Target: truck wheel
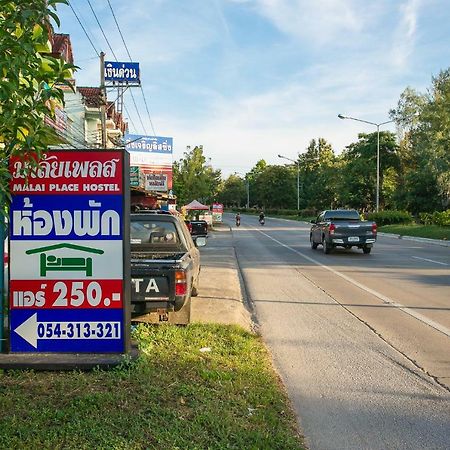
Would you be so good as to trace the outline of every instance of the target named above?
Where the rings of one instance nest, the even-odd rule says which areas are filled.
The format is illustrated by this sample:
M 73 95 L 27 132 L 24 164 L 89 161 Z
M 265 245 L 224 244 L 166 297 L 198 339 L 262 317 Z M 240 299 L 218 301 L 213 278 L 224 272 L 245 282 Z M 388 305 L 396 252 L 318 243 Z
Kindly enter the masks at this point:
M 318 244 L 313 241 L 312 235 L 310 235 L 310 243 L 311 249 L 315 250 L 316 249 L 317 249 Z
M 195 284 L 193 283 L 191 292 L 191 296 L 194 297 L 198 296 L 198 289 L 197 284 Z
M 332 245 L 327 243 L 327 242 L 324 237 L 322 243 L 323 247 L 323 251 L 325 254 L 329 254 L 330 253 L 332 249 Z
M 366 254 L 370 254 L 371 250 L 371 247 L 364 246 L 362 249 L 363 249 L 363 253 Z

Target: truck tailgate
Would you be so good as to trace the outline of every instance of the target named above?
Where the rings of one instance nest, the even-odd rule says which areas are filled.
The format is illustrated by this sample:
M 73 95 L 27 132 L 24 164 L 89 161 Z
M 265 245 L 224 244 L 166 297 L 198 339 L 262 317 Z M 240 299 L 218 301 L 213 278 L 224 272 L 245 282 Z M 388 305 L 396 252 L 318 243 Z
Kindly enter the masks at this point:
M 346 222 L 344 223 L 334 222 L 335 226 L 335 234 L 342 236 L 360 236 L 365 235 L 368 233 L 372 233 L 372 223 L 356 223 Z

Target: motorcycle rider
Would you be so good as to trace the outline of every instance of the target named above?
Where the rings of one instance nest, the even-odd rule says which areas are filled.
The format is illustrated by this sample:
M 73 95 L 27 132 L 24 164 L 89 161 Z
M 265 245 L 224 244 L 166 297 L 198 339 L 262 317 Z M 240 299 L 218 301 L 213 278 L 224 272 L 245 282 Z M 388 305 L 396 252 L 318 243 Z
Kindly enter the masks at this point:
M 240 214 L 238 211 L 235 217 L 236 226 L 239 226 L 240 224 L 241 216 L 240 218 Z
M 259 222 L 261 223 L 265 221 L 265 216 L 263 211 L 261 211 L 259 215 Z

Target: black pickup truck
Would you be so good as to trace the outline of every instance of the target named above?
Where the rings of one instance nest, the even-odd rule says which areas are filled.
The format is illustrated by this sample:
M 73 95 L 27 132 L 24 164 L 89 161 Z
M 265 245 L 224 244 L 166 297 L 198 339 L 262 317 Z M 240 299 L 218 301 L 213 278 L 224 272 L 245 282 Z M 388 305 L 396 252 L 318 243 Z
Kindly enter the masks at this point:
M 132 305 L 131 320 L 152 323 L 165 321 L 177 324 L 186 324 L 190 322 L 191 306 L 191 296 L 197 296 L 200 270 L 200 254 L 197 247 L 205 245 L 206 241 L 205 237 L 198 237 L 193 240 L 184 222 L 180 217 L 167 213 L 147 211 L 130 215 L 131 263 L 131 280 L 132 290 L 131 301 Z
M 329 254 L 334 247 L 340 246 L 348 249 L 355 246 L 360 249 L 362 249 L 365 254 L 369 254 L 377 237 L 377 226 L 375 222 L 365 221 L 361 220 L 359 214 L 356 210 L 326 210 L 321 212 L 315 220 L 311 221 L 312 224 L 310 232 L 310 244 L 312 249 L 316 249 L 319 244 L 322 244 L 324 253 Z
M 194 236 L 207 236 L 208 234 L 208 223 L 204 220 L 190 220 L 186 219 L 185 222 L 191 235 Z

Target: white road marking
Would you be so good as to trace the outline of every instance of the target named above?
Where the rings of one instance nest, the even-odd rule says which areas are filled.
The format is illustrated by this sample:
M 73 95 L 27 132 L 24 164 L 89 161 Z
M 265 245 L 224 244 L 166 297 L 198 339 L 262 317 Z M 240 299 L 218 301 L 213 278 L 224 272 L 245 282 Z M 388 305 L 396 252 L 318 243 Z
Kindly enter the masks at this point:
M 347 281 L 357 287 L 375 296 L 385 303 L 395 307 L 409 315 L 431 327 L 449 337 L 450 337 L 450 330 L 446 327 L 403 305 L 398 303 L 378 292 L 362 284 L 350 277 L 328 266 L 327 266 L 312 258 L 307 256 L 300 252 L 285 244 L 270 236 L 262 231 L 257 229 L 262 234 L 273 241 L 290 250 L 309 261 L 331 272 Z
M 412 256 L 412 258 L 429 262 L 446 266 L 448 266 L 448 264 L 441 262 L 435 261 L 430 259 L 414 256 Z

